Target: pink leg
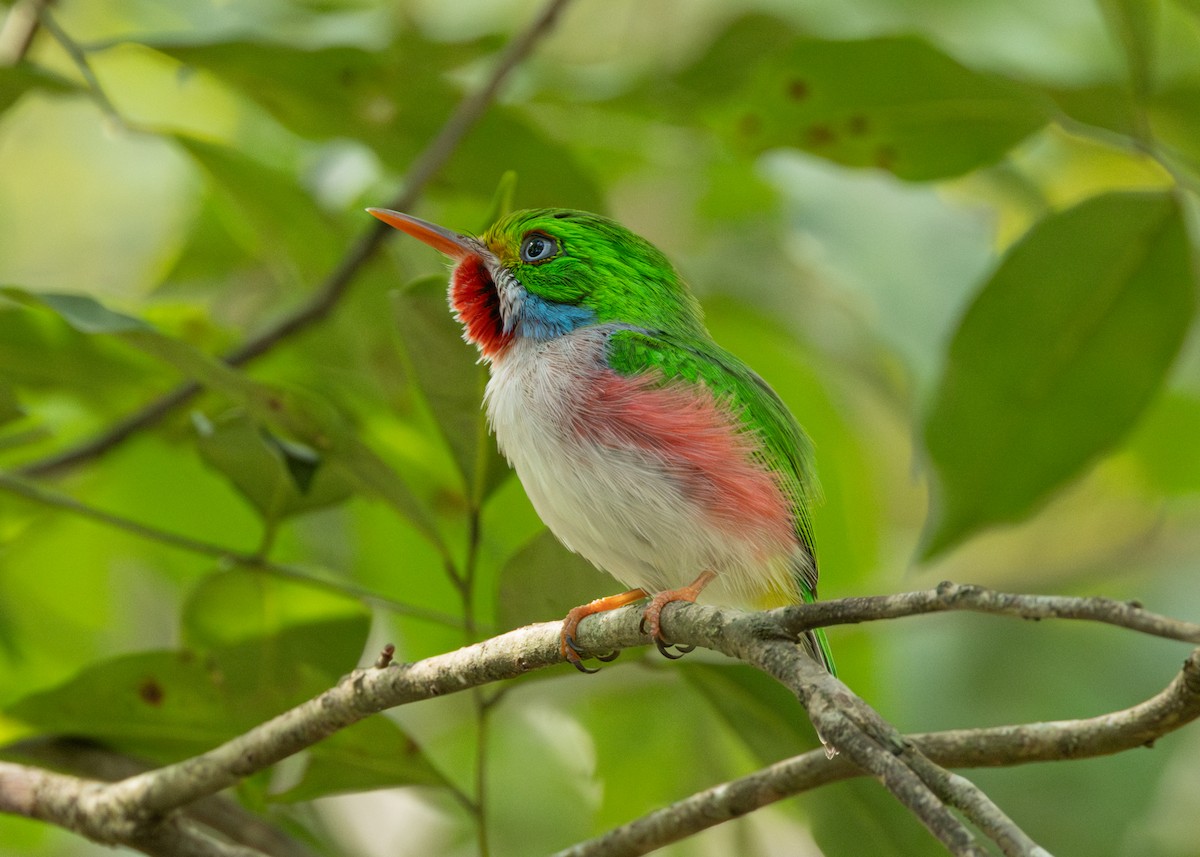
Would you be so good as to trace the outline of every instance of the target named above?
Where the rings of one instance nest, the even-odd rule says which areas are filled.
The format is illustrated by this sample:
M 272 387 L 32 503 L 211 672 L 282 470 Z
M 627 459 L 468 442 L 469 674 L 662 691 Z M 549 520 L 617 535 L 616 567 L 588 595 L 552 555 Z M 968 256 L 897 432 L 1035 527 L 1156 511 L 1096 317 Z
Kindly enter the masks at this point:
M 593 673 L 597 671 L 583 666 L 578 648 L 575 641 L 578 625 L 583 618 L 597 613 L 610 611 L 647 597 L 647 593 L 641 589 L 634 589 L 620 594 L 604 597 L 576 607 L 569 611 L 563 622 L 560 638 L 560 648 L 563 658 L 582 672 Z M 605 656 L 600 660 L 613 660 L 617 653 L 613 653 L 611 657 Z
M 691 603 L 695 601 L 703 589 L 717 576 L 715 572 L 705 571 L 696 578 L 690 585 L 675 589 L 665 590 L 656 594 L 644 611 L 641 627 L 654 641 L 660 652 L 666 657 L 676 659 L 681 656 L 670 653 L 667 649 L 668 643 L 662 636 L 660 615 L 662 610 L 668 603 L 680 601 Z M 692 649 L 689 647 L 679 650 L 684 653 Z

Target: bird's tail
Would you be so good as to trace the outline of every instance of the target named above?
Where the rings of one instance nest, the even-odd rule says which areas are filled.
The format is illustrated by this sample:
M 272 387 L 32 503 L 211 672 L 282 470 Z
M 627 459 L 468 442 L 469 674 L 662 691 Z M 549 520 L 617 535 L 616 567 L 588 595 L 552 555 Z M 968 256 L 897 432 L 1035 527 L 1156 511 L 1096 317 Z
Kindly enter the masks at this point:
M 808 654 L 828 671 L 832 676 L 837 677 L 836 668 L 826 636 L 822 628 L 817 628 L 806 631 L 800 642 Z M 824 748 L 827 758 L 832 759 L 838 754 L 838 750 L 833 745 L 818 729 L 816 733 Z
M 802 644 L 809 655 L 826 669 L 830 673 L 836 677 L 837 673 L 836 667 L 827 638 L 822 628 L 817 628 L 805 632 Z

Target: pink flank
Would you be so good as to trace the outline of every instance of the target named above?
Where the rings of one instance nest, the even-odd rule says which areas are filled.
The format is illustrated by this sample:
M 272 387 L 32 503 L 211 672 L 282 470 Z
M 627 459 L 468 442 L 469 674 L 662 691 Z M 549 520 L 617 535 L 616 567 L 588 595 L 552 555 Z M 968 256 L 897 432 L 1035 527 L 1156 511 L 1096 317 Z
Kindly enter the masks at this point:
M 575 428 L 583 438 L 602 445 L 637 449 L 660 461 L 679 478 L 684 495 L 699 506 L 711 525 L 737 536 L 754 541 L 765 556 L 781 551 L 789 552 L 797 545 L 791 507 L 773 474 L 754 457 L 759 442 L 739 427 L 734 415 L 703 386 L 660 386 L 660 380 L 651 373 L 628 377 L 605 372 L 585 387 L 587 391 Z

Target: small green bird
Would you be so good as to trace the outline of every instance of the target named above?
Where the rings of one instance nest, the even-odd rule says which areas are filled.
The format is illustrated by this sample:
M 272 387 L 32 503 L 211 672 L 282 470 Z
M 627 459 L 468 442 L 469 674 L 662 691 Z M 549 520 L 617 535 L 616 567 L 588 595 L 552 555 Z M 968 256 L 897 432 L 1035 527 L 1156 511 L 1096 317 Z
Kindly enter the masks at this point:
M 542 209 L 513 212 L 478 237 L 457 233 L 393 210 L 369 209 L 372 215 L 456 259 L 449 290 L 451 308 L 491 369 L 485 400 L 490 425 L 540 517 L 561 541 L 631 589 L 573 609 L 564 620 L 561 642 L 563 657 L 585 672 L 574 637 L 583 617 L 649 597 L 643 621 L 662 653 L 672 658 L 659 626 L 660 611 L 671 601 L 695 601 L 702 591 L 715 603 L 761 608 L 816 599 L 818 574 L 808 509 L 818 495 L 810 441 L 775 392 L 742 361 L 716 344 L 704 326 L 698 302 L 660 250 L 610 219 L 582 211 Z M 831 672 L 835 669 L 823 631 L 807 632 L 805 649 Z

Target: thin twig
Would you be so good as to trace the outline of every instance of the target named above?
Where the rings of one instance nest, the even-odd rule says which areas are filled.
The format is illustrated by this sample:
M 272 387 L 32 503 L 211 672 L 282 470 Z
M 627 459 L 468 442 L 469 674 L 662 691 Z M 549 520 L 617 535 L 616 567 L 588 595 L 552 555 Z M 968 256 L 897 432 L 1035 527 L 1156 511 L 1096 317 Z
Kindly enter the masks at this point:
M 92 68 L 84 50 L 60 27 L 45 3 L 38 11 L 38 18 L 41 25 L 55 39 L 68 55 L 83 79 L 93 99 L 105 114 L 119 125 L 126 126 L 125 121 L 108 96 Z
M 257 569 L 276 577 L 293 580 L 379 605 L 397 614 L 453 628 L 463 628 L 463 622 L 455 616 L 405 603 L 356 586 L 346 581 L 324 579 L 296 567 L 268 560 L 261 552 L 243 552 L 229 547 L 151 526 L 81 502 L 73 498 L 12 474 L 0 471 L 0 489 L 41 505 L 59 509 L 130 534 L 184 551 L 211 557 L 228 564 Z
M 0 67 L 16 66 L 26 58 L 39 28 L 41 15 L 53 0 L 18 0 L 10 8 L 0 28 Z
M 1084 620 L 1119 626 L 1154 636 L 1200 645 L 1200 624 L 1175 619 L 1144 610 L 1141 603 L 1104 598 L 1014 594 L 973 585 L 944 582 L 933 589 L 889 595 L 839 599 L 778 609 L 783 627 L 792 636 L 813 627 L 881 620 L 953 610 L 960 610 L 1033 619 L 1065 619 Z
M 527 56 L 550 29 L 569 0 L 550 0 L 527 28 L 510 42 L 486 82 L 463 98 L 435 137 L 412 163 L 401 191 L 387 206 L 405 211 L 412 208 L 429 182 L 445 165 L 462 139 L 483 116 L 512 70 Z M 270 351 L 283 342 L 322 320 L 335 309 L 366 262 L 374 256 L 386 238 L 394 231 L 381 222 L 374 221 L 352 246 L 308 301 L 270 327 L 223 356 L 223 360 L 233 366 L 241 366 Z M 200 384 L 189 381 L 164 394 L 90 439 L 53 455 L 21 466 L 19 472 L 27 476 L 41 476 L 61 471 L 102 455 L 139 432 L 152 426 L 200 392 Z

